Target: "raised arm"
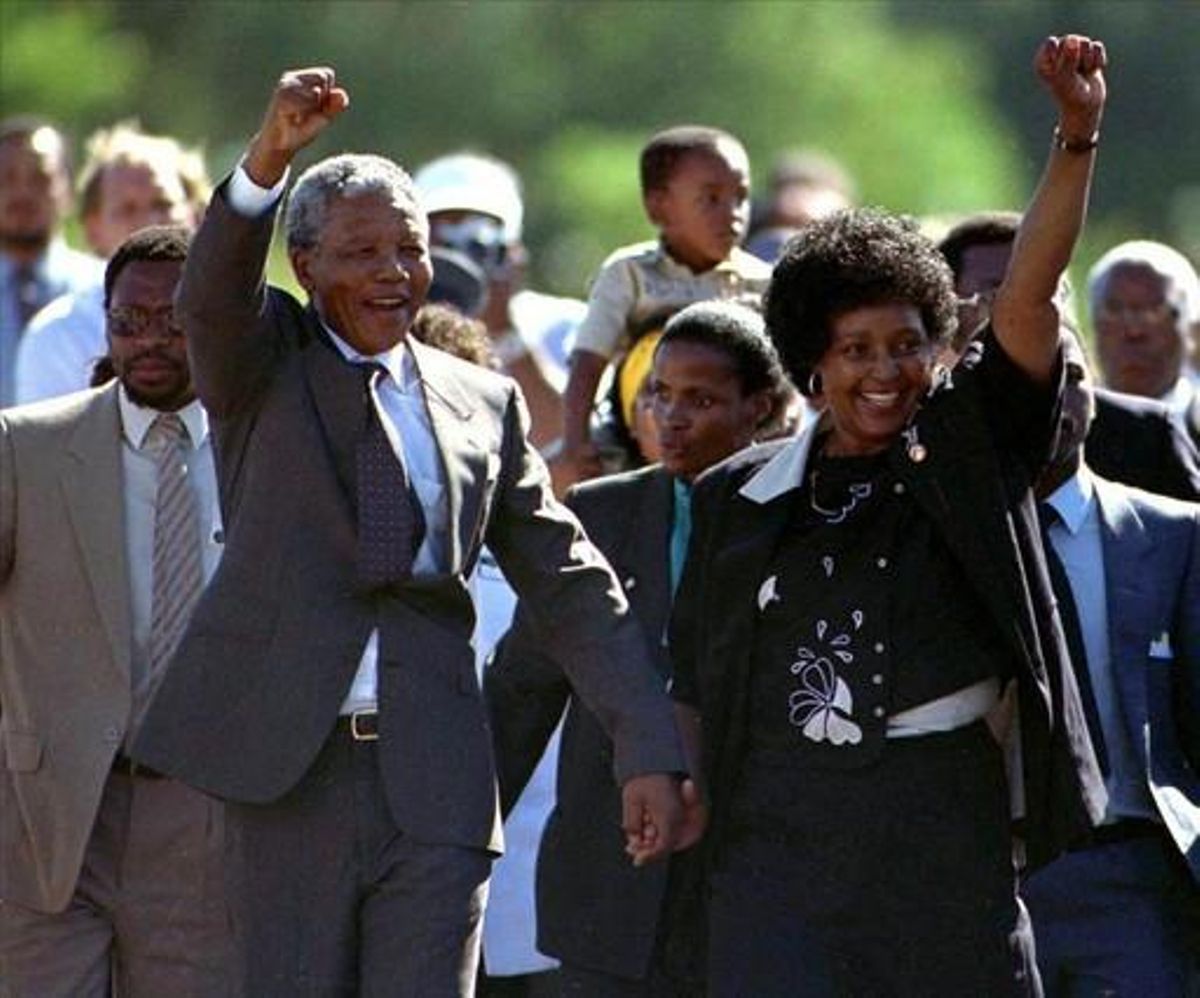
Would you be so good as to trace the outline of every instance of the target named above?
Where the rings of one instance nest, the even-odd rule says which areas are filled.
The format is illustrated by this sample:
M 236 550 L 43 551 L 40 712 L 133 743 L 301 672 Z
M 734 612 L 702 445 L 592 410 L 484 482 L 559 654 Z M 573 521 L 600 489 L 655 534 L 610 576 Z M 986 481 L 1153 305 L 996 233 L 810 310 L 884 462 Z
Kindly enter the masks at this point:
M 349 96 L 345 89 L 337 85 L 335 71 L 327 66 L 286 71 L 280 78 L 269 102 L 260 128 L 249 144 L 243 165 L 251 180 L 261 187 L 270 188 L 280 181 L 297 153 L 312 142 L 329 124 L 349 106 Z
M 1105 68 L 1108 61 L 1103 43 L 1080 35 L 1047 38 L 1036 53 L 1034 71 L 1050 91 L 1059 115 L 1049 159 L 1018 233 L 1004 282 L 998 290 L 992 312 L 994 333 L 1012 360 L 1035 380 L 1044 382 L 1050 378 L 1057 350 L 1059 315 L 1054 302 L 1060 278 L 1067 266 L 1084 221 L 1101 118 L 1106 98 Z
M 332 68 L 291 70 L 280 77 L 272 93 L 260 128 L 248 145 L 241 168 L 252 183 L 234 176 L 219 187 L 191 248 L 178 294 L 177 309 L 187 331 L 193 376 L 199 396 L 212 416 L 224 416 L 250 403 L 274 366 L 278 336 L 264 277 L 277 200 L 270 192 L 283 178 L 295 154 L 314 139 L 349 104 L 345 91 L 335 85 Z M 263 188 L 253 209 L 238 203 L 233 191 L 239 181 L 246 189 Z

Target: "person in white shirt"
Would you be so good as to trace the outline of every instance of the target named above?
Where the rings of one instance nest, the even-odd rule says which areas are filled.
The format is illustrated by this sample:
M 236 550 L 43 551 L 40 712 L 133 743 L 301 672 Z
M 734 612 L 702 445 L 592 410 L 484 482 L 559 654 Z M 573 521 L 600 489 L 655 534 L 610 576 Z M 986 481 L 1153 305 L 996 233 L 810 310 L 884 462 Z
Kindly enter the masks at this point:
M 149 225 L 172 224 L 197 225 L 211 189 L 201 155 L 169 137 L 145 134 L 132 124 L 124 123 L 96 132 L 88 142 L 88 156 L 79 180 L 80 221 L 90 248 L 105 260 L 134 232 Z M 56 298 L 32 317 L 16 355 L 15 399 L 20 404 L 88 388 L 96 361 L 106 353 L 103 288 L 98 276 L 96 282 Z

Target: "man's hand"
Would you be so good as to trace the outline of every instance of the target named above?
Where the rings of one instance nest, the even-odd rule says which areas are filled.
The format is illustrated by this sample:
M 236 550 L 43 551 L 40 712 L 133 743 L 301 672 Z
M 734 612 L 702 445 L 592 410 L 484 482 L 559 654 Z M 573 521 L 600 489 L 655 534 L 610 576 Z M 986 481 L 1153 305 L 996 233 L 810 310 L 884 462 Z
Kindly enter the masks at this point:
M 251 179 L 260 186 L 269 188 L 275 185 L 283 175 L 296 153 L 315 139 L 350 104 L 347 92 L 336 84 L 335 71 L 327 66 L 286 71 L 280 78 L 272 95 L 259 130 L 250 143 L 245 162 L 245 168 Z
M 1069 142 L 1087 143 L 1098 129 L 1106 98 L 1106 84 L 1103 72 L 1107 65 L 1107 55 L 1104 43 L 1079 35 L 1067 35 L 1061 38 L 1049 36 L 1039 48 L 1034 63 L 1036 73 L 1050 91 L 1058 107 L 1060 133 Z
M 632 778 L 622 787 L 623 815 L 622 824 L 626 837 L 626 850 L 636 867 L 665 857 L 673 850 L 683 828 L 684 806 L 680 784 L 674 776 L 657 772 Z

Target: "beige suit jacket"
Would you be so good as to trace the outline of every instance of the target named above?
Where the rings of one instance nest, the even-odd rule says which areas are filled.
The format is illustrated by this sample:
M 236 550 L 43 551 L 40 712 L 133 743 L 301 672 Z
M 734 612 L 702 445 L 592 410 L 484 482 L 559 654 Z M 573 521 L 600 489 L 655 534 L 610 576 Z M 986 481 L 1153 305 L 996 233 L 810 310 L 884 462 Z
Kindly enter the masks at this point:
M 131 612 L 124 524 L 118 400 L 116 382 L 106 387 L 0 413 L 0 897 L 47 913 L 64 909 L 73 893 L 113 757 L 125 734 L 130 715 Z

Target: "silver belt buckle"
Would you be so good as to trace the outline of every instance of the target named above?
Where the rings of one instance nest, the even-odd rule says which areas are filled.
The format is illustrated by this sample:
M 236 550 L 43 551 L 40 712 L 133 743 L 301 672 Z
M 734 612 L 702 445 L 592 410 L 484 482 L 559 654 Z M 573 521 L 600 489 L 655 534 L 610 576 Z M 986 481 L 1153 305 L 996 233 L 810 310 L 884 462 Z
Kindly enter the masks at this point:
M 375 718 L 377 726 L 378 710 L 362 710 L 353 712 L 350 716 L 350 735 L 356 741 L 374 741 L 379 739 L 378 730 L 368 731 L 361 730 L 359 726 L 360 719 L 368 717 Z

